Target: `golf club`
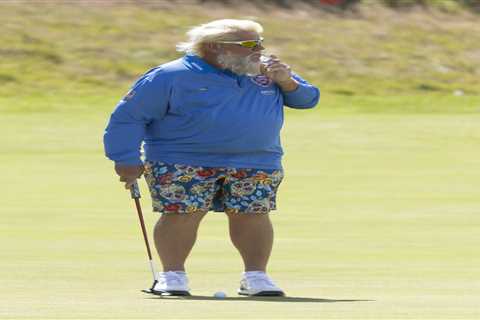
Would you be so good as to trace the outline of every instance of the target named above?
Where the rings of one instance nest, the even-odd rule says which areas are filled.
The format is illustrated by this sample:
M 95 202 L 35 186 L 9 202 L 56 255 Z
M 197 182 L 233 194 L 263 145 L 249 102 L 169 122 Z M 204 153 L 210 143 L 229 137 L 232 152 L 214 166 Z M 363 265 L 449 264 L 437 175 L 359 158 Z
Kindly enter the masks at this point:
M 130 187 L 130 191 L 132 199 L 134 199 L 143 235 L 148 255 L 150 267 L 154 281 L 152 287 L 148 290 L 141 290 L 147 293 L 151 293 L 151 291 L 154 287 L 158 281 L 153 262 L 152 256 L 148 239 L 147 235 L 144 221 L 139 199 L 141 198 L 140 191 L 136 180 L 135 183 Z

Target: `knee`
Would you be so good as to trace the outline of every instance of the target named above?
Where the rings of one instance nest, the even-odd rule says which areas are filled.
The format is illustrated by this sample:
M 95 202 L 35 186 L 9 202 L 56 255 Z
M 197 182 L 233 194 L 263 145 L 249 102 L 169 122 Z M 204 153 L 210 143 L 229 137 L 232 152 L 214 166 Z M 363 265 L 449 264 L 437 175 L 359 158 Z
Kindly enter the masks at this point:
M 171 226 L 190 225 L 198 224 L 203 218 L 208 211 L 197 211 L 189 214 L 183 214 L 163 213 L 157 222 L 155 228 L 159 228 Z
M 260 228 L 264 228 L 271 224 L 270 219 L 268 214 L 260 214 L 256 213 L 246 214 L 240 214 L 236 213 L 238 214 L 233 214 L 229 215 L 229 224 L 230 234 L 234 236 L 236 235 L 239 236 L 243 234 L 247 234 L 251 232 Z
M 265 213 L 227 213 L 228 218 L 231 223 L 246 224 L 254 223 L 253 224 L 263 221 L 268 220 L 269 220 L 269 215 Z

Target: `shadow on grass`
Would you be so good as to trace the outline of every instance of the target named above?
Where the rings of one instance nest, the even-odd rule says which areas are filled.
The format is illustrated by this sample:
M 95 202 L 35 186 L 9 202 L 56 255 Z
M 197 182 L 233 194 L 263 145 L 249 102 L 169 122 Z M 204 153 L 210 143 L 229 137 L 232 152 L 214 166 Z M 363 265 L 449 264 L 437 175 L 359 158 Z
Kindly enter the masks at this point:
M 276 302 L 287 302 L 320 303 L 349 302 L 355 302 L 376 301 L 374 300 L 368 300 L 346 299 L 326 299 L 320 298 L 298 297 L 260 297 L 262 296 L 254 297 L 235 297 L 217 298 L 210 296 L 202 296 L 198 295 L 186 296 L 162 296 L 154 295 L 150 294 L 146 299 L 158 299 L 160 300 L 164 299 L 173 300 L 194 300 L 217 301 L 253 301 Z

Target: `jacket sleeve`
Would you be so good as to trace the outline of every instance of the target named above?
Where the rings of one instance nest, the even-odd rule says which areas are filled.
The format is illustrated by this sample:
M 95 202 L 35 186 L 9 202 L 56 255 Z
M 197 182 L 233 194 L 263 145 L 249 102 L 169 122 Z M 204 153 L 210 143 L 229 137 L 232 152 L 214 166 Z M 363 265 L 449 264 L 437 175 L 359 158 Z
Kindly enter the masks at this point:
M 146 127 L 151 121 L 160 119 L 165 116 L 169 102 L 171 82 L 160 69 L 153 69 L 138 80 L 127 94 L 118 104 L 112 114 L 105 131 L 103 139 L 105 152 L 106 156 L 117 164 L 130 165 L 138 165 L 142 164 L 140 148 L 145 135 Z
M 284 102 L 286 106 L 298 109 L 306 109 L 315 107 L 319 100 L 320 96 L 320 90 L 306 81 L 296 74 L 293 74 L 293 77 L 299 84 L 296 90 L 289 92 L 283 92 Z

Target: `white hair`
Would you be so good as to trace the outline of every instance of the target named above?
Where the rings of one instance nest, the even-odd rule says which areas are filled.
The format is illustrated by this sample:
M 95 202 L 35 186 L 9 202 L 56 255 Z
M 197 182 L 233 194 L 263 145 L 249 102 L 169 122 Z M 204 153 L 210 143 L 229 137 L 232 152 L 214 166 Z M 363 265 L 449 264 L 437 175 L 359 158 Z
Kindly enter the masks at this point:
M 206 43 L 212 43 L 216 41 L 227 41 L 236 40 L 234 37 L 236 33 L 243 31 L 251 31 L 259 34 L 263 32 L 263 28 L 259 23 L 249 20 L 224 19 L 220 20 L 215 20 L 211 22 L 194 27 L 187 32 L 189 38 L 188 42 L 179 42 L 176 47 L 177 51 L 189 54 L 195 54 L 203 57 L 202 45 Z

